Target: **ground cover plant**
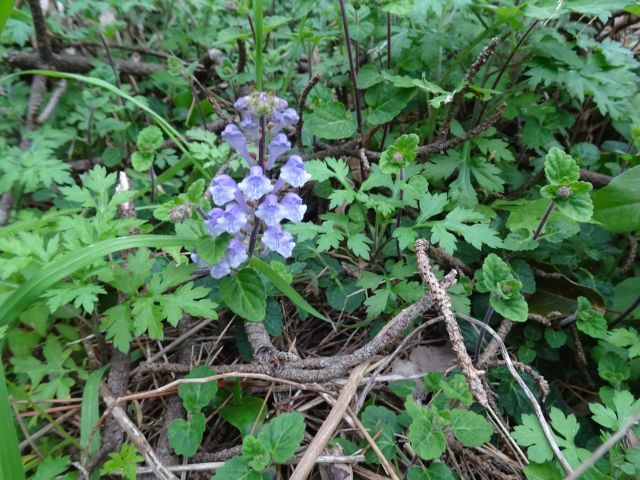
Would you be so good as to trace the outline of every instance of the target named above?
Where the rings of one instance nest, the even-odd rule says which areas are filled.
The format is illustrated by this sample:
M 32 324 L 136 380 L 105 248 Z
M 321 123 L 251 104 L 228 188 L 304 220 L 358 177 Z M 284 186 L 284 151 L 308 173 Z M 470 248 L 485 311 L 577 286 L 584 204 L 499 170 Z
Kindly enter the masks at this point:
M 0 479 L 347 479 L 631 479 L 640 476 L 640 264 L 637 260 L 637 233 L 640 228 L 640 3 L 632 1 L 396 0 L 177 1 L 0 1 L 0 355 Z

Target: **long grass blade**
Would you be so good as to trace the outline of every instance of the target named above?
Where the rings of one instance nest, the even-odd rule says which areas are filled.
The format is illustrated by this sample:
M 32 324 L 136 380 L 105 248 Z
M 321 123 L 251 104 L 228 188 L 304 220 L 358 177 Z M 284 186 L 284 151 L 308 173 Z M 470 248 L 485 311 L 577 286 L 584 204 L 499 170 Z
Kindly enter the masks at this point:
M 106 365 L 91 373 L 85 384 L 82 397 L 81 412 L 80 439 L 81 445 L 85 448 L 88 455 L 93 455 L 100 449 L 100 435 L 97 431 L 87 447 L 87 443 L 94 428 L 100 417 L 99 410 L 99 389 L 100 381 L 107 367 Z
M 148 114 L 158 125 L 174 142 L 184 155 L 182 160 L 162 174 L 158 176 L 157 181 L 160 184 L 172 178 L 184 168 L 192 163 L 206 179 L 210 176 L 199 161 L 190 154 L 186 139 L 168 122 L 160 115 L 150 108 L 143 102 L 127 93 L 123 90 L 101 79 L 96 78 L 83 75 L 47 70 L 25 70 L 14 73 L 1 78 L 0 83 L 16 76 L 23 75 L 39 75 L 74 80 L 98 87 L 113 93 L 130 102 Z
M 22 462 L 20 454 L 18 440 L 13 419 L 13 414 L 9 402 L 4 373 L 4 366 L 0 360 L 0 434 L 2 438 L 0 449 L 0 480 L 24 480 L 25 476 Z M 0 340 L 0 352 L 4 343 Z
M 263 261 L 255 257 L 250 260 L 251 265 L 253 266 L 269 280 L 272 284 L 292 301 L 299 308 L 313 316 L 321 320 L 332 323 L 330 320 L 319 312 L 312 306 L 290 285 L 275 271 Z
M 15 0 L 0 0 L 0 33 L 1 33 L 6 23 L 6 22 L 12 11 Z
M 144 247 L 157 248 L 183 246 L 191 246 L 194 242 L 194 238 L 166 235 L 136 235 L 105 240 L 86 247 L 70 254 L 50 264 L 24 283 L 10 295 L 0 307 L 0 327 L 13 324 L 20 313 L 51 286 L 62 279 L 87 266 L 109 254 L 127 249 Z

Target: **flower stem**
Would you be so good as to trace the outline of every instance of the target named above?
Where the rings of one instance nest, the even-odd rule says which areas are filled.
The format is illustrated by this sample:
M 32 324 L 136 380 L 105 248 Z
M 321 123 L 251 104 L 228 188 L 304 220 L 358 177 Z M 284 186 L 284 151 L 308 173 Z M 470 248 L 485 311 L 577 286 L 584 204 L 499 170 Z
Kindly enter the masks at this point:
M 550 202 L 540 221 L 540 222 L 533 234 L 532 239 L 535 240 L 540 236 L 545 225 L 551 214 L 555 208 L 555 202 Z
M 348 24 L 348 20 L 344 0 L 339 0 L 345 37 L 345 41 L 349 65 L 349 69 L 350 79 L 352 83 L 357 124 L 357 131 L 359 135 L 362 134 L 362 123 L 363 125 L 358 91 L 356 83 L 356 67 L 354 63 Z
M 256 86 L 259 91 L 263 91 L 263 44 L 264 40 L 263 17 L 263 0 L 254 0 L 253 7 L 253 11 L 255 35 L 255 59 L 256 81 Z

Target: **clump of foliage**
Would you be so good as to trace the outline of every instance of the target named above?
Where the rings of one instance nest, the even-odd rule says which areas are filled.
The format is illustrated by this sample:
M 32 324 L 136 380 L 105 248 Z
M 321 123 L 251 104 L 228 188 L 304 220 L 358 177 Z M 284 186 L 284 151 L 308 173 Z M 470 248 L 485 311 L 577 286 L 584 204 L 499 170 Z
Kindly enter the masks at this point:
M 638 58 L 640 7 L 633 1 L 446 2 L 425 0 L 233 2 L 41 2 L 33 0 L 0 6 L 0 112 L 0 432 L 0 479 L 137 478 L 145 472 L 170 480 L 182 470 L 214 479 L 267 479 L 309 474 L 316 464 L 323 475 L 375 474 L 412 480 L 431 478 L 628 479 L 640 477 L 640 332 L 640 267 L 636 237 L 640 226 L 640 65 Z M 321 429 L 329 429 L 320 459 L 307 457 Z M 426 239 L 428 259 L 416 258 L 416 240 Z M 424 269 L 432 269 L 437 279 L 424 286 Z

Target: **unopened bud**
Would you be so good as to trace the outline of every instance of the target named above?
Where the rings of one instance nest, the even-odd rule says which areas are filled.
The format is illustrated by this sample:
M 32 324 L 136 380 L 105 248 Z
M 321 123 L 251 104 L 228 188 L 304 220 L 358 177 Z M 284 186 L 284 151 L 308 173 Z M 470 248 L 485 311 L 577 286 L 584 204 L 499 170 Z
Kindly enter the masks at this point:
M 402 164 L 404 160 L 404 156 L 399 152 L 394 152 L 392 156 L 392 159 L 394 163 L 398 164 Z
M 191 206 L 184 204 L 183 205 L 179 205 L 170 210 L 169 214 L 169 218 L 172 222 L 181 223 L 191 215 Z
M 566 186 L 562 186 L 558 188 L 556 192 L 557 196 L 561 198 L 562 199 L 567 199 L 571 197 L 573 193 L 572 189 L 570 187 Z

